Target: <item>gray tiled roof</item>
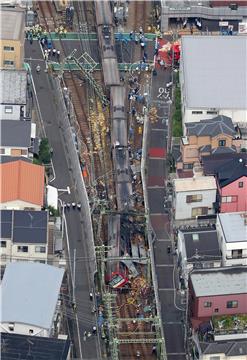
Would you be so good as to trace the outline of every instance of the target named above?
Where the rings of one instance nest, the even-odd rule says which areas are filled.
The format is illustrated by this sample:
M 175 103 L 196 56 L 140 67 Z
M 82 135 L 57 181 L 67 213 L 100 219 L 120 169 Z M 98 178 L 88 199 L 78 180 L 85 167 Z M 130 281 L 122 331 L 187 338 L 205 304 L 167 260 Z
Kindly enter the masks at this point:
M 1 120 L 0 124 L 1 128 L 0 146 L 5 147 L 10 147 L 12 146 L 17 147 L 21 147 L 26 148 L 31 146 L 31 121 L 11 120 Z
M 247 355 L 247 340 L 236 340 L 232 341 L 219 342 L 205 343 L 200 343 L 200 346 L 203 354 L 218 354 L 222 353 L 228 356 L 240 356 Z
M 191 135 L 202 136 L 207 136 L 214 137 L 220 134 L 224 134 L 232 136 L 236 133 L 236 131 L 233 125 L 232 120 L 231 118 L 221 115 L 220 115 L 212 119 L 210 119 L 202 120 L 198 122 L 188 123 L 185 124 L 186 128 L 186 133 L 189 137 Z
M 22 105 L 26 104 L 27 82 L 27 74 L 26 70 L 12 70 L 2 69 L 0 72 L 0 82 L 2 88 L 0 94 L 0 103 L 3 104 L 12 104 L 10 105 L 17 104 Z

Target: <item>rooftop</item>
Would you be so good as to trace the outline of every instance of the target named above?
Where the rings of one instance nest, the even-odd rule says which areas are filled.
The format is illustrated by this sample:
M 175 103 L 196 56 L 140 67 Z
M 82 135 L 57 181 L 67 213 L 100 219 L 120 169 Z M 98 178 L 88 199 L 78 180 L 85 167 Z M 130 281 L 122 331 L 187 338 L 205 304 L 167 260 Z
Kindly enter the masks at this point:
M 207 227 L 208 228 L 200 228 L 187 231 L 179 230 L 183 235 L 186 253 L 187 259 L 188 262 L 207 261 L 216 260 L 220 260 L 221 256 L 219 247 L 217 234 L 216 230 L 211 229 Z
M 194 270 L 191 274 L 191 281 L 194 289 L 195 295 L 199 297 L 208 296 L 233 295 L 232 294 L 247 294 L 247 267 L 227 267 L 225 268 L 218 268 L 208 269 Z
M 182 53 L 182 62 L 185 86 L 185 100 L 187 108 L 246 109 L 247 106 L 246 101 L 247 95 L 246 78 L 242 75 L 246 73 L 247 53 L 247 44 L 246 37 L 242 36 L 210 36 L 186 36 L 182 37 L 181 51 Z
M 68 355 L 70 344 L 69 340 L 64 340 L 53 338 L 49 338 L 37 336 L 29 336 L 10 333 L 1 333 L 1 359 L 6 360 L 13 359 L 11 360 L 29 359 L 42 360 L 40 359 L 66 360 Z
M 247 221 L 246 223 L 247 217 L 242 213 L 219 213 L 217 216 L 222 229 L 224 234 L 225 239 L 227 243 L 236 242 L 247 242 Z
M 0 81 L 1 85 L 0 98 L 0 104 L 17 104 L 22 105 L 26 104 L 27 81 L 27 74 L 26 70 L 8 70 L 2 69 L 0 72 Z
M 222 165 L 228 162 L 229 160 L 236 159 L 238 160 L 242 158 L 246 161 L 247 159 L 247 153 L 225 153 L 223 154 L 213 154 L 206 156 L 202 156 L 202 162 L 205 176 L 206 175 L 213 175 L 217 173 L 218 168 Z
M 31 146 L 31 121 L 11 120 L 1 120 L 1 131 L 0 146 L 5 147 L 13 147 L 11 146 L 18 147 L 27 148 Z
M 1 34 L 0 39 L 5 40 L 21 40 L 21 39 L 23 35 L 25 24 L 25 17 L 24 12 L 23 10 L 7 8 L 2 7 L 1 10 L 0 17 L 1 15 Z
M 11 201 L 20 200 L 31 203 L 37 205 L 43 205 L 44 187 L 44 167 L 39 165 L 32 164 L 21 160 L 12 162 L 0 164 L 1 182 L 0 203 L 10 202 Z
M 200 177 L 186 178 L 176 179 L 174 180 L 175 192 L 200 191 L 199 190 L 203 191 L 204 190 L 212 190 L 217 188 L 215 178 L 212 176 L 202 176 Z
M 15 262 L 7 264 L 1 285 L 1 297 L 0 302 L 1 304 L 0 323 L 11 322 L 27 324 L 43 328 L 48 330 L 51 328 L 64 273 L 63 269 L 44 264 L 27 262 Z
M 216 173 L 219 184 L 221 188 L 227 185 L 244 176 L 247 176 L 247 159 L 243 157 L 238 157 L 240 158 L 233 158 L 223 164 L 217 169 L 217 173 Z
M 40 211 L 18 210 L 0 210 L 0 234 L 1 238 L 12 239 L 14 243 L 42 244 L 46 244 L 48 235 L 47 233 L 48 221 L 48 211 Z
M 224 341 L 216 342 L 204 343 L 206 342 L 200 343 L 200 346 L 203 354 L 219 354 L 223 353 L 227 356 L 236 356 L 247 355 L 247 341 L 239 341 L 236 340 L 232 341 Z
M 220 115 L 212 119 L 210 119 L 202 120 L 198 122 L 188 123 L 185 124 L 188 137 L 189 136 L 193 135 L 200 136 L 207 136 L 214 137 L 220 134 L 224 134 L 232 136 L 236 133 L 236 131 L 233 125 L 232 120 L 230 117 L 222 116 L 224 115 Z

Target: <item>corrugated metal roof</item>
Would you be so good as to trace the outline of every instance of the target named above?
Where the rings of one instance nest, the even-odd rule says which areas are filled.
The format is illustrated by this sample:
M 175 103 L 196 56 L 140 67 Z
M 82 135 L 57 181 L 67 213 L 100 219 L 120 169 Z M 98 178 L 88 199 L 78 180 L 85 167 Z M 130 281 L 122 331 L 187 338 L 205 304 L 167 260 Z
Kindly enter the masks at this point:
M 56 306 L 64 273 L 63 269 L 44 264 L 27 262 L 15 262 L 7 264 L 1 285 L 1 291 L 0 308 L 1 306 L 0 319 L 1 322 L 12 322 L 32 325 L 47 329 L 50 329 L 51 327 Z
M 246 66 L 247 62 L 247 40 L 246 36 L 210 36 L 186 36 L 182 37 L 182 44 L 181 48 L 183 69 L 185 85 L 185 100 L 187 108 L 245 109 L 247 108 Z
M 1 20 L 1 33 L 0 38 L 4 40 L 21 40 L 21 39 L 23 35 L 25 23 L 24 10 L 7 8 L 2 7 L 1 10 L 0 14 Z
M 0 81 L 1 85 L 0 98 L 0 104 L 18 104 L 22 105 L 26 104 L 27 84 L 27 74 L 26 70 L 9 70 L 3 69 L 5 70 L 0 70 Z

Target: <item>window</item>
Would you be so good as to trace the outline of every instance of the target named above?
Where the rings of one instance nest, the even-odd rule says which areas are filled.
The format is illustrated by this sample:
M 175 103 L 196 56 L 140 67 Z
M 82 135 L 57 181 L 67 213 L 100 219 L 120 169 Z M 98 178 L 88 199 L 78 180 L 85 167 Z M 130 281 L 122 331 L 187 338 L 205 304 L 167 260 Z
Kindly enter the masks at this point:
M 191 163 L 189 164 L 183 164 L 183 169 L 193 169 L 193 164 Z
M 208 112 L 207 110 L 207 114 L 211 114 L 216 115 L 219 113 L 217 111 L 213 111 L 209 110 Z
M 26 252 L 24 253 L 28 252 L 28 246 L 18 246 L 17 249 L 18 252 Z
M 224 196 L 221 198 L 221 202 L 224 203 L 228 203 L 237 202 L 238 198 L 237 196 Z
M 13 66 L 14 65 L 14 61 L 8 60 L 4 60 L 4 65 L 9 65 Z
M 219 148 L 220 147 L 224 147 L 226 144 L 226 140 L 219 140 L 218 143 Z
M 203 111 L 192 111 L 192 114 L 203 114 Z
M 243 188 L 243 184 L 244 185 L 242 181 L 238 183 L 238 187 L 241 188 Z
M 12 323 L 9 323 L 8 327 L 9 329 L 9 331 L 14 331 L 14 325 L 16 324 Z
M 33 332 L 33 329 L 29 329 L 29 333 L 30 335 L 33 334 L 34 330 Z
M 4 51 L 14 51 L 14 47 L 10 46 L 4 46 Z
M 21 150 L 21 155 L 27 155 L 27 150 Z
M 238 249 L 240 250 L 232 250 L 232 257 L 233 259 L 237 259 L 242 258 L 242 249 Z
M 5 110 L 4 108 L 5 113 L 13 113 L 13 106 L 5 106 Z
M 227 301 L 226 307 L 229 308 L 237 308 L 238 306 L 238 301 Z
M 194 217 L 202 215 L 207 215 L 208 213 L 208 208 L 206 207 L 195 207 L 197 208 L 192 208 L 192 217 Z
M 46 247 L 44 246 L 35 246 L 35 252 L 38 253 L 45 253 L 46 251 Z
M 198 194 L 196 195 L 187 195 L 186 198 L 186 203 L 198 202 L 202 201 L 203 197 L 202 198 L 202 194 Z
M 212 306 L 212 302 L 207 301 L 205 302 L 204 303 L 204 307 L 206 308 L 210 308 Z
M 5 149 L 0 149 L 0 154 L 5 154 Z
M 0 244 L 1 249 L 2 248 L 6 248 L 6 241 L 1 241 Z
M 215 313 L 218 313 L 219 311 L 218 307 L 217 309 L 216 307 L 214 310 Z

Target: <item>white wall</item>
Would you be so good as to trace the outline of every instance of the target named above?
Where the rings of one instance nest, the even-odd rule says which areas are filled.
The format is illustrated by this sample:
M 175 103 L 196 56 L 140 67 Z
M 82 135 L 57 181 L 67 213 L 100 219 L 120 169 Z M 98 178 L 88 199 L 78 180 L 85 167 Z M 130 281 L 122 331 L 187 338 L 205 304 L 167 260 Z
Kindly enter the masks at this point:
M 0 104 L 0 120 L 20 120 L 20 110 L 21 106 L 23 106 L 24 112 L 24 116 L 26 113 L 26 107 L 25 105 L 14 105 Z M 13 112 L 11 113 L 5 113 L 5 106 L 13 106 Z
M 15 156 L 17 155 L 12 155 L 11 152 L 11 150 L 17 149 L 20 150 L 26 150 L 26 154 L 22 154 L 18 156 L 24 156 L 22 157 L 28 158 L 29 156 L 29 154 L 28 147 L 24 148 L 16 147 L 12 146 L 14 147 L 2 147 L 0 148 L 5 150 L 5 153 L 1 155 L 4 156 Z M 1 127 L 1 122 L 0 125 Z
M 10 209 L 21 210 L 25 210 L 26 208 L 36 210 L 41 210 L 41 206 L 39 205 L 34 204 L 30 203 L 20 200 L 16 200 L 7 202 L 3 203 L 0 203 L 0 209 L 5 209 L 12 210 Z
M 219 353 L 215 354 L 210 354 L 202 355 L 200 356 L 200 360 L 210 360 L 215 356 L 216 358 L 219 357 L 219 360 L 246 360 L 246 355 L 232 356 L 226 356 L 226 355 L 222 353 Z
M 0 326 L 0 332 L 4 332 L 17 334 L 28 335 L 45 337 L 49 337 L 50 333 L 51 332 L 46 329 L 42 328 L 28 324 L 18 323 L 14 323 L 14 329 L 13 331 L 9 330 L 9 323 L 1 323 Z M 33 330 L 33 334 L 30 334 L 29 331 L 31 329 Z
M 179 220 L 190 219 L 192 218 L 192 208 L 201 207 L 209 207 L 208 214 L 214 214 L 213 204 L 216 200 L 216 189 L 211 189 L 213 190 L 202 190 L 181 192 L 177 192 L 175 195 L 174 203 L 175 213 L 175 220 Z M 189 195 L 202 195 L 202 201 L 198 202 L 186 203 L 186 196 L 188 196 Z

